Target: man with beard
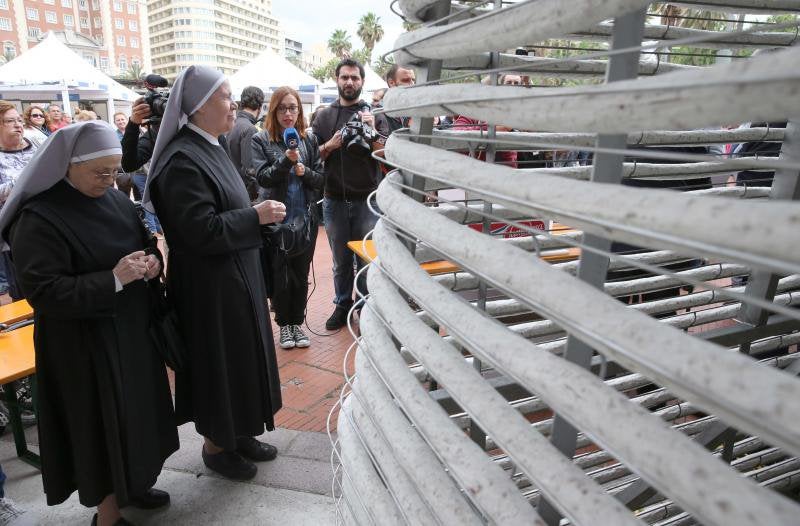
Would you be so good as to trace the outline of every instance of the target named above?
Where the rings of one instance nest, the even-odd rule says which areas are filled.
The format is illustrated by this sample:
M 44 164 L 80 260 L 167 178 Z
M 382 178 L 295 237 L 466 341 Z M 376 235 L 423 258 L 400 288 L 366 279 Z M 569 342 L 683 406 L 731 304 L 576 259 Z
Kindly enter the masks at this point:
M 388 135 L 388 124 L 383 116 L 374 117 L 369 110 L 369 104 L 360 99 L 365 73 L 363 66 L 355 60 L 343 59 L 335 69 L 339 98 L 330 106 L 320 111 L 314 122 L 313 131 L 319 141 L 321 158 L 325 161 L 325 181 L 323 207 L 323 217 L 332 254 L 335 295 L 335 310 L 326 322 L 326 329 L 333 330 L 346 326 L 347 315 L 353 303 L 354 261 L 360 267 L 364 264 L 347 247 L 347 241 L 360 239 L 373 229 L 378 217 L 371 212 L 367 204 L 368 197 L 377 188 L 380 173 L 378 163 L 369 156 L 352 151 L 342 144 L 342 127 L 357 114 L 362 122 L 371 126 L 384 136 Z M 377 140 L 371 142 L 373 150 L 382 148 L 382 144 Z M 360 281 L 359 290 L 366 290 L 366 283 Z

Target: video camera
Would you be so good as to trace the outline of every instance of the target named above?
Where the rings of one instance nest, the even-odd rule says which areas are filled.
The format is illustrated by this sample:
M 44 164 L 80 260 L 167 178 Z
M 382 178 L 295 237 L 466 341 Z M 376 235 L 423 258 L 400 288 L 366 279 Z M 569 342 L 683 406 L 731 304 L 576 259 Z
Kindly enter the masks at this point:
M 356 113 L 344 125 L 341 130 L 342 143 L 349 154 L 354 156 L 363 158 L 370 156 L 372 152 L 371 143 L 377 138 L 378 134 L 372 127 L 362 121 L 361 117 Z M 369 105 L 364 105 L 359 108 L 359 111 L 369 111 Z
M 166 78 L 156 74 L 148 74 L 144 81 L 144 85 L 148 92 L 143 101 L 149 105 L 151 112 L 149 119 L 149 124 L 153 127 L 157 127 L 160 123 L 167 105 L 169 95 L 169 91 L 164 91 L 163 88 L 167 88 L 169 84 Z

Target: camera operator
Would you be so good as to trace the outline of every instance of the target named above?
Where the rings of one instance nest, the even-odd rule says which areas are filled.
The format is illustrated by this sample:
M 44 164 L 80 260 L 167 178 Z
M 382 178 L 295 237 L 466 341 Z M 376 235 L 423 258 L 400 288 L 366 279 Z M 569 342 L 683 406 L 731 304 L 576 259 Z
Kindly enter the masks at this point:
M 367 197 L 377 188 L 380 173 L 377 162 L 371 158 L 371 150 L 383 148 L 383 142 L 380 135 L 388 135 L 388 124 L 383 116 L 373 116 L 369 110 L 369 104 L 360 98 L 365 72 L 362 65 L 351 59 L 343 59 L 335 69 L 339 98 L 332 105 L 320 111 L 315 120 L 313 130 L 320 145 L 320 154 L 325 163 L 324 171 L 325 179 L 323 214 L 327 234 L 332 253 L 336 309 L 326 322 L 326 328 L 331 331 L 346 325 L 347 313 L 353 304 L 354 262 L 361 268 L 363 262 L 348 249 L 346 242 L 363 238 L 375 225 L 377 218 L 367 206 Z M 365 284 L 358 287 L 365 290 Z
M 150 106 L 143 98 L 139 98 L 134 103 L 130 117 L 121 140 L 123 154 L 122 155 L 121 165 L 124 172 L 132 173 L 137 171 L 151 159 L 158 129 L 152 129 L 146 121 L 152 116 Z M 142 133 L 140 127 L 144 125 L 148 126 L 147 132 Z
M 258 131 L 256 123 L 265 99 L 263 91 L 256 86 L 249 86 L 244 88 L 241 94 L 239 107 L 232 130 L 226 135 L 230 148 L 230 156 L 246 187 L 251 201 L 257 200 L 259 186 L 255 177 L 255 171 L 252 165 L 252 149 L 251 142 L 253 137 Z

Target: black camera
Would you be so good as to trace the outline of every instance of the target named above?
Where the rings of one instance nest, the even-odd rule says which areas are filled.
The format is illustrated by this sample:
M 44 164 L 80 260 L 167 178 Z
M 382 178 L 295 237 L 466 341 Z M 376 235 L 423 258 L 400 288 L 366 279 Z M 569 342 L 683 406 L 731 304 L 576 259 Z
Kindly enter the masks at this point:
M 160 122 L 164 114 L 167 104 L 169 95 L 169 91 L 162 90 L 168 87 L 168 83 L 167 79 L 159 75 L 153 74 L 148 74 L 145 79 L 144 84 L 148 92 L 143 100 L 149 105 L 151 112 L 148 123 L 152 126 L 157 126 Z
M 346 122 L 341 131 L 342 143 L 348 153 L 353 156 L 362 158 L 370 156 L 372 152 L 371 144 L 377 137 L 377 132 L 370 126 L 362 121 L 359 115 L 355 114 Z M 367 105 L 366 110 L 370 109 Z

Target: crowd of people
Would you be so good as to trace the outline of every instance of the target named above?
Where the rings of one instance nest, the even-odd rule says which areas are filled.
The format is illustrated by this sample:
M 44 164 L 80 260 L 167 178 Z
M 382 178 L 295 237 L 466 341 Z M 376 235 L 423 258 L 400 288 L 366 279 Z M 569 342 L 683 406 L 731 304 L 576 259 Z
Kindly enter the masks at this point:
M 331 331 L 342 328 L 366 283 L 354 283 L 363 263 L 346 245 L 372 231 L 378 218 L 370 200 L 383 175 L 373 154 L 395 130 L 413 125 L 410 119 L 373 113 L 385 92 L 376 91 L 369 104 L 362 97 L 365 68 L 355 60 L 343 59 L 335 70 L 339 99 L 306 118 L 300 94 L 289 86 L 275 89 L 268 101 L 259 87 L 245 87 L 237 104 L 226 77 L 212 68 L 192 65 L 177 77 L 161 116 L 143 98 L 135 102 L 130 115 L 115 113 L 112 126 L 83 110 L 72 125 L 58 105 L 28 107 L 21 116 L 15 104 L 0 100 L 0 243 L 6 246 L 0 264 L 2 287 L 14 299 L 26 298 L 34 308 L 39 432 L 43 482 L 48 505 L 58 505 L 77 490 L 81 504 L 98 509 L 91 522 L 101 526 L 130 524 L 119 511 L 127 505 L 152 509 L 168 504 L 170 496 L 154 487 L 166 458 L 179 449 L 177 426 L 191 421 L 204 440 L 200 455 L 206 467 L 234 481 L 254 478 L 258 463 L 277 458 L 277 448 L 255 438 L 275 427 L 274 416 L 282 404 L 274 337 L 284 350 L 312 345 L 304 329 L 310 274 L 319 226 L 323 224 L 332 255 L 334 291 L 333 310 L 325 325 Z M 171 399 L 163 351 L 150 336 L 158 322 L 153 300 L 166 298 L 177 321 L 176 353 L 184 353 L 184 364 L 175 368 L 175 400 Z M 394 66 L 386 75 L 389 88 L 415 85 L 414 70 Z M 487 124 L 465 116 L 442 116 L 440 125 L 464 129 L 484 130 Z M 355 121 L 376 131 L 357 140 L 342 133 Z M 511 86 L 526 85 L 528 78 L 507 74 L 500 81 Z M 3 495 L 0 468 L 0 509 L 14 507 Z M 271 306 L 280 333 L 273 335 L 269 319 Z M 516 151 L 498 161 L 517 166 Z M 168 258 L 159 251 L 159 244 L 168 246 Z

